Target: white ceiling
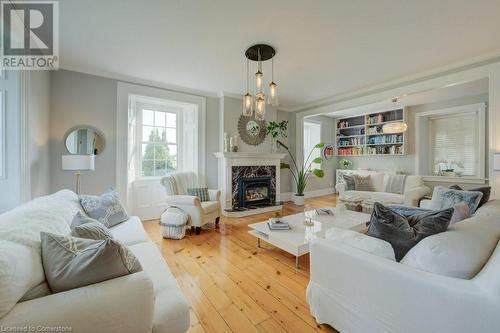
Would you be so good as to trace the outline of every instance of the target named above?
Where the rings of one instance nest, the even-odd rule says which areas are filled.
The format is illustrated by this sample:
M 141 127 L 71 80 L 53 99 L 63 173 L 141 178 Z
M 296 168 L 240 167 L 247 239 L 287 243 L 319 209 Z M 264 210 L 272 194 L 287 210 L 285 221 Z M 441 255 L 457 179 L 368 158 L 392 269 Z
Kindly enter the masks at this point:
M 358 115 L 373 112 L 378 112 L 381 110 L 388 110 L 394 108 L 416 106 L 426 104 L 431 104 L 448 101 L 462 99 L 468 97 L 482 95 L 487 95 L 489 91 L 489 80 L 486 78 L 461 84 L 454 85 L 438 89 L 435 89 L 407 95 L 400 96 L 396 103 L 389 99 L 378 102 L 357 107 L 324 114 L 323 115 L 335 118 Z
M 245 1 L 235 0 L 166 0 L 162 1 L 116 0 L 60 0 L 60 60 L 62 68 L 104 75 L 118 74 L 175 86 L 215 93 L 226 92 L 242 94 L 245 88 L 245 48 L 257 42 L 266 42 L 276 47 L 277 53 L 275 64 L 275 80 L 278 84 L 281 106 L 291 108 L 308 102 L 474 58 L 500 49 L 500 0 L 317 0 L 313 1 L 295 0 L 268 1 L 262 0 Z M 269 78 L 270 68 L 264 66 L 264 73 Z

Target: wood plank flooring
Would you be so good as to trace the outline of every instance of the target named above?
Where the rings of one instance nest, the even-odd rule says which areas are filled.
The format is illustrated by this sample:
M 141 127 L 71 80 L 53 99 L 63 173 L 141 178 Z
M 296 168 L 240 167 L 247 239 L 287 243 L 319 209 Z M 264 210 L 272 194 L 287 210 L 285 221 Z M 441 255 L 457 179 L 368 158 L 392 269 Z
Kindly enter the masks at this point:
M 295 332 L 338 332 L 327 325 L 318 325 L 311 315 L 305 297 L 309 276 L 309 258 L 307 254 L 300 258 L 300 271 L 295 271 L 295 257 L 266 243 L 261 243 L 262 248 L 256 249 L 256 238 L 248 234 L 248 224 L 265 220 L 273 214 L 268 213 L 241 218 L 229 218 L 221 217 L 221 222 L 232 226 L 231 235 L 221 235 L 218 231 L 204 230 L 197 236 L 188 232 L 184 240 L 167 240 L 162 238 L 160 227 L 157 220 L 145 221 L 144 225 L 150 238 L 158 244 L 165 259 L 191 305 L 191 326 L 189 332 L 238 332 Z M 305 200 L 310 208 L 336 206 L 336 198 L 333 194 Z M 283 215 L 289 215 L 303 211 L 304 207 L 295 206 L 291 201 L 284 204 Z

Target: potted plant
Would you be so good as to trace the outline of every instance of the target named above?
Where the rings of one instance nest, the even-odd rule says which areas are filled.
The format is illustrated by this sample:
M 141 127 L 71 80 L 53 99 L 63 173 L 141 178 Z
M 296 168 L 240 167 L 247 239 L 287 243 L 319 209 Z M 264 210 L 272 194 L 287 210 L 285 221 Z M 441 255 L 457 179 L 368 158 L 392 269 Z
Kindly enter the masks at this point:
M 267 135 L 271 135 L 272 143 L 271 150 L 273 153 L 278 151 L 278 147 L 277 143 L 278 139 L 287 137 L 287 129 L 288 121 L 282 120 L 284 121 L 279 122 L 271 121 L 267 127 Z
M 312 175 L 320 178 L 324 178 L 324 171 L 320 168 L 316 168 L 312 169 L 312 164 L 318 164 L 322 162 L 322 157 L 317 157 L 310 161 L 312 152 L 316 149 L 322 149 L 324 146 L 323 142 L 316 144 L 309 154 L 302 166 L 299 168 L 292 154 L 287 146 L 277 139 L 277 143 L 281 146 L 286 149 L 291 158 L 292 164 L 281 163 L 281 169 L 289 169 L 295 182 L 296 186 L 296 193 L 293 195 L 292 200 L 296 205 L 304 205 L 304 192 L 307 185 L 308 178 Z
M 352 161 L 351 161 L 347 159 L 341 159 L 339 162 L 339 163 L 343 170 L 344 169 L 350 169 L 352 166 Z

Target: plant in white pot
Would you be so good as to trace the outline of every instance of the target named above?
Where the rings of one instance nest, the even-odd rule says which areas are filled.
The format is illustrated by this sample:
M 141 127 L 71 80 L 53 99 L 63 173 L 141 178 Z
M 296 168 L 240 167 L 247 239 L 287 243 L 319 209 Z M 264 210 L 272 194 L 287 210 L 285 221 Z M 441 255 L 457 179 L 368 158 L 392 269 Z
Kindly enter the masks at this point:
M 321 149 L 325 146 L 322 142 L 315 145 L 313 149 L 310 151 L 301 168 L 299 168 L 296 162 L 294 157 L 287 146 L 280 141 L 278 139 L 277 143 L 281 146 L 286 149 L 286 150 L 290 156 L 292 163 L 292 165 L 285 163 L 281 163 L 281 169 L 289 169 L 296 185 L 296 192 L 292 198 L 294 204 L 299 205 L 304 205 L 304 192 L 306 188 L 308 179 L 312 175 L 322 179 L 324 176 L 324 171 L 320 168 L 312 168 L 313 164 L 319 164 L 323 161 L 322 157 L 317 157 L 311 160 L 312 152 L 316 149 Z

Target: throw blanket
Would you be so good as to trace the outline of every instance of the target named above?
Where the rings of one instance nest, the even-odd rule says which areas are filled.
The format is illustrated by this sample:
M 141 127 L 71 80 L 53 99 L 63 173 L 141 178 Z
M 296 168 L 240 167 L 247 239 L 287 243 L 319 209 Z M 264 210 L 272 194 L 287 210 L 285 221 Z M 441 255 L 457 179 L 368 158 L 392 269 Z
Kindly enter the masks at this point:
M 399 194 L 403 194 L 404 192 L 405 183 L 406 179 L 406 175 L 398 175 L 386 174 L 385 177 L 385 192 Z
M 77 212 L 81 210 L 78 198 L 76 194 L 67 190 L 63 190 L 51 195 L 38 198 L 20 206 L 10 211 L 0 215 L 0 241 L 4 240 L 13 242 L 28 246 L 40 253 L 40 231 L 64 235 L 70 234 L 70 223 Z

